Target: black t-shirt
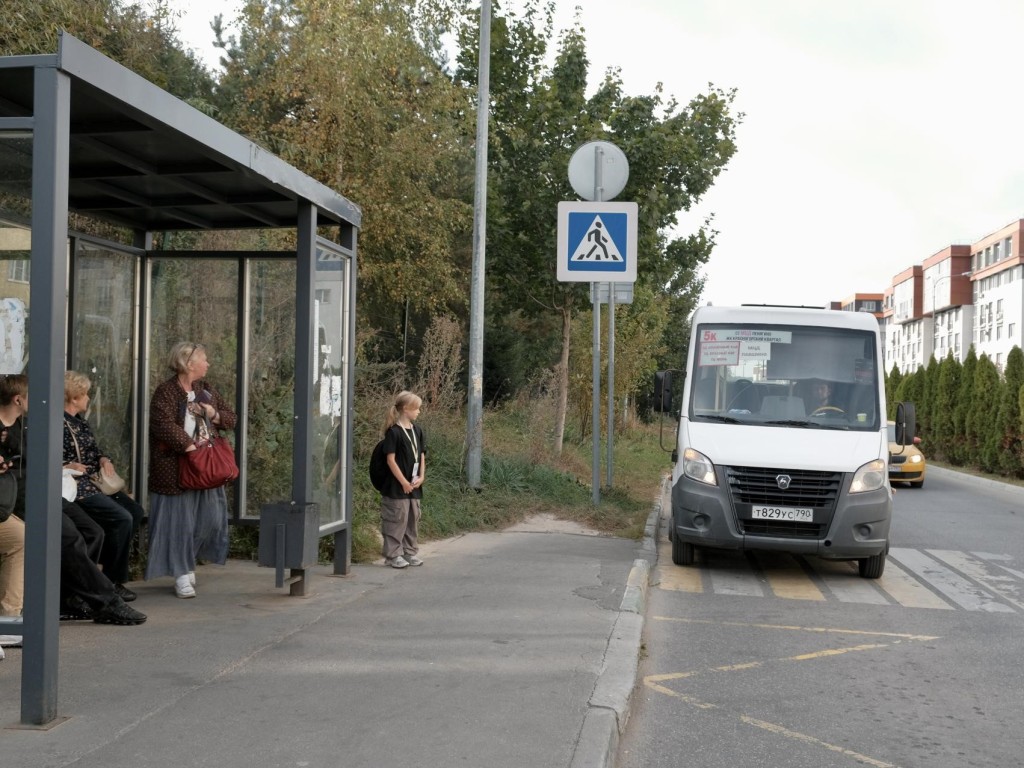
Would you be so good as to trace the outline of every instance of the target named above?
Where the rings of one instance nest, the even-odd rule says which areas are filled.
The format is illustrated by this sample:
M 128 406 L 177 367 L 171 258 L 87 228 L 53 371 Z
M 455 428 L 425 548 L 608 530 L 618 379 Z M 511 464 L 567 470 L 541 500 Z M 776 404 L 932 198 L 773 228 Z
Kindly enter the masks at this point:
M 18 517 L 23 518 L 25 513 L 25 495 L 26 485 L 25 458 L 24 454 L 26 425 L 24 417 L 20 417 L 9 427 L 0 426 L 0 454 L 12 465 L 8 471 L 18 479 L 17 499 L 13 511 Z
M 413 466 L 426 452 L 425 438 L 422 430 L 414 424 L 412 429 L 408 430 L 396 424 L 387 430 L 384 437 L 384 455 L 395 454 L 396 463 L 406 479 L 410 481 L 413 479 Z M 394 499 L 409 498 L 422 499 L 422 487 L 418 487 L 409 494 L 404 493 L 398 481 L 389 470 L 385 484 L 381 496 Z

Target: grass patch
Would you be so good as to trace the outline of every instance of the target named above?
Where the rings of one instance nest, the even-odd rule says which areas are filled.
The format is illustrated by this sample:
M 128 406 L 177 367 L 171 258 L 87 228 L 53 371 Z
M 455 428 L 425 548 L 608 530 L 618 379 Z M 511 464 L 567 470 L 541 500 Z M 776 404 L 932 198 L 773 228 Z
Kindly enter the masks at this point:
M 420 530 L 421 540 L 440 539 L 466 532 L 502 529 L 536 513 L 547 513 L 620 536 L 640 538 L 658 490 L 662 474 L 669 466 L 668 455 L 658 445 L 658 425 L 639 425 L 615 434 L 614 487 L 602 489 L 600 505 L 593 505 L 591 490 L 592 447 L 589 441 L 567 439 L 560 457 L 552 455 L 549 436 L 519 409 L 488 411 L 484 414 L 484 445 L 481 464 L 481 489 L 467 487 L 464 468 L 465 420 L 443 414 L 426 414 L 419 420 L 427 436 L 427 473 Z M 355 458 L 353 561 L 372 561 L 380 556 L 379 517 L 379 495 L 371 488 L 365 469 L 373 446 L 362 446 Z M 602 449 L 602 483 L 606 460 Z

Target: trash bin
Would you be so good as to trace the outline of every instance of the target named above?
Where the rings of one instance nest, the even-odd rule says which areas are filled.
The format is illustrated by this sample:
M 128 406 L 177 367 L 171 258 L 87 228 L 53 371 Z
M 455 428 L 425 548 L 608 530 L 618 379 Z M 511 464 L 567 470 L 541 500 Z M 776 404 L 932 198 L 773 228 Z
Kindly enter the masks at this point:
M 317 504 L 274 503 L 262 505 L 260 515 L 258 561 L 260 566 L 279 567 L 291 569 L 305 569 L 316 564 L 318 559 L 319 527 L 319 513 Z M 283 540 L 283 551 L 278 552 L 279 544 Z M 282 531 L 283 525 L 283 539 L 279 535 Z M 284 559 L 279 563 L 279 556 Z

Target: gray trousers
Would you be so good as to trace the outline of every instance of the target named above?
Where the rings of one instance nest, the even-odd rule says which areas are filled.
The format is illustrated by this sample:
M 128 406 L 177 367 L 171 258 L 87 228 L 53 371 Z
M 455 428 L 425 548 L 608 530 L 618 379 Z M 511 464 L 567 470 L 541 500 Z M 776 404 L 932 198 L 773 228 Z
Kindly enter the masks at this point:
M 390 560 L 402 555 L 415 555 L 418 551 L 418 536 L 417 529 L 421 514 L 420 500 L 408 498 L 396 499 L 383 497 L 381 509 L 381 528 L 383 539 L 383 556 Z

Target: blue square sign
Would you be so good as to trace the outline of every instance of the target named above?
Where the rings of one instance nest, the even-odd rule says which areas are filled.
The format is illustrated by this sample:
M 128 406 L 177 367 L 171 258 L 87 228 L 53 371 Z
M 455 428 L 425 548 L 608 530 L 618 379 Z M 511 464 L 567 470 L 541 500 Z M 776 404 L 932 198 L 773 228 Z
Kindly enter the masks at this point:
M 636 282 L 637 203 L 560 202 L 558 206 L 558 280 L 582 282 Z

